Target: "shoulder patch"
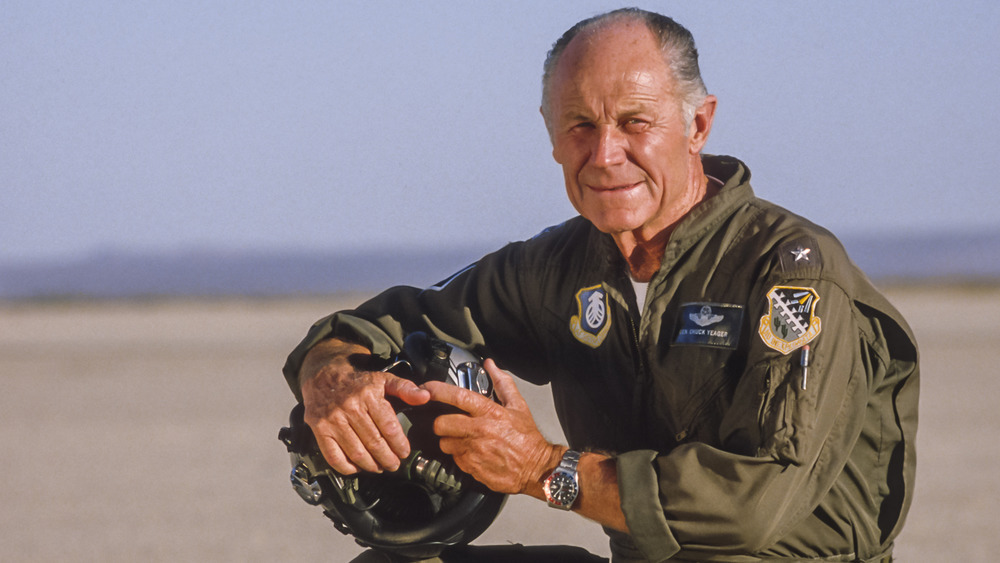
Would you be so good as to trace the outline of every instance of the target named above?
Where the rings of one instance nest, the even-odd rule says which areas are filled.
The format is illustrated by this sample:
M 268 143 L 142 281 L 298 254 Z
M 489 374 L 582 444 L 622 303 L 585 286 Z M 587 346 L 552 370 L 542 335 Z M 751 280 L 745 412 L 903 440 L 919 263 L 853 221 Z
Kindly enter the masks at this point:
M 767 294 L 769 307 L 767 314 L 761 317 L 758 332 L 765 345 L 785 355 L 811 342 L 821 331 L 821 320 L 815 313 L 816 305 L 820 297 L 814 288 L 775 285 Z
M 813 267 L 818 268 L 822 266 L 822 258 L 818 249 L 818 243 L 812 236 L 804 236 L 784 243 L 779 248 L 779 258 L 782 269 L 785 274 L 789 274 L 806 267 Z
M 593 348 L 599 347 L 605 339 L 610 329 L 611 321 L 608 309 L 608 294 L 601 284 L 581 289 L 577 292 L 575 297 L 578 313 L 570 318 L 570 330 L 574 337 L 582 343 Z
M 682 304 L 680 311 L 679 328 L 674 343 L 678 345 L 691 345 L 735 349 L 738 343 L 743 312 L 743 307 L 739 305 L 719 303 L 696 302 Z

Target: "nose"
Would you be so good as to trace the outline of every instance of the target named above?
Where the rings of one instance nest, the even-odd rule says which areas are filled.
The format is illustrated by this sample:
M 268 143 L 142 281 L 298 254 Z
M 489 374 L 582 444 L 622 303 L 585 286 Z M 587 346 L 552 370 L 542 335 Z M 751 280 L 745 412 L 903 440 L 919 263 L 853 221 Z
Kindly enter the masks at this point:
M 622 164 L 626 161 L 626 152 L 625 147 L 626 139 L 624 134 L 617 127 L 606 125 L 597 129 L 595 137 L 594 146 L 591 152 L 591 161 L 595 166 L 606 167 Z

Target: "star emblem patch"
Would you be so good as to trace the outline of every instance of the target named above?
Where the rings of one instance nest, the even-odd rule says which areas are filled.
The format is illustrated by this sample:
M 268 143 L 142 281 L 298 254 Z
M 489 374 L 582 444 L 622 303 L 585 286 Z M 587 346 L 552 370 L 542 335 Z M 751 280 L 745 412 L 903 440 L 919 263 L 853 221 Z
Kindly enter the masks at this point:
M 811 248 L 806 248 L 799 246 L 789 252 L 794 256 L 795 263 L 803 260 L 805 261 L 809 261 L 809 253 L 811 252 Z
M 798 275 L 804 270 L 813 271 L 817 268 L 822 268 L 823 264 L 821 251 L 817 241 L 811 236 L 801 236 L 781 244 L 777 251 L 782 271 L 787 274 Z

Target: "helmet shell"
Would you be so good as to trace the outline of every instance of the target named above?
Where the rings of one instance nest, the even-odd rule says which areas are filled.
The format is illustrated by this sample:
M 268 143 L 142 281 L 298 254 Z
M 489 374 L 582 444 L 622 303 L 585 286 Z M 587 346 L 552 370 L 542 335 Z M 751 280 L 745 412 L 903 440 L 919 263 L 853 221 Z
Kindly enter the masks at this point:
M 288 427 L 282 428 L 279 437 L 287 446 L 292 466 L 290 478 L 295 490 L 307 503 L 321 507 L 339 531 L 353 536 L 360 545 L 413 558 L 434 557 L 447 547 L 471 542 L 493 522 L 506 501 L 506 495 L 492 491 L 459 469 L 450 456 L 441 452 L 432 429 L 435 417 L 457 410 L 437 402 L 414 407 L 390 397 L 391 403 L 411 445 L 411 452 L 397 471 L 380 473 L 360 472 L 354 475 L 343 475 L 331 468 L 320 452 L 311 430 L 303 421 L 304 407 L 301 403 L 292 408 Z M 413 333 L 406 340 L 402 351 L 385 370 L 419 383 L 430 380 L 440 380 L 486 396 L 496 401 L 492 383 L 479 358 L 470 352 L 421 333 Z

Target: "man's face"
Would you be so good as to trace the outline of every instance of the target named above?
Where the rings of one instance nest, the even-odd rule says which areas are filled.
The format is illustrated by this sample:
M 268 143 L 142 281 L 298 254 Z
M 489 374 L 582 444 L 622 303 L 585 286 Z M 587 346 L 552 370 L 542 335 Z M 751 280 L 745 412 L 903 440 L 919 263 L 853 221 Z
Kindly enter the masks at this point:
M 548 126 L 551 130 L 554 158 L 563 168 L 568 197 L 577 211 L 602 231 L 611 234 L 631 232 L 647 240 L 677 221 L 690 207 L 693 159 L 697 159 L 703 140 L 695 141 L 697 126 L 685 127 L 680 98 L 676 94 L 672 74 L 653 36 L 641 22 L 619 22 L 577 36 L 566 48 L 552 77 Z

